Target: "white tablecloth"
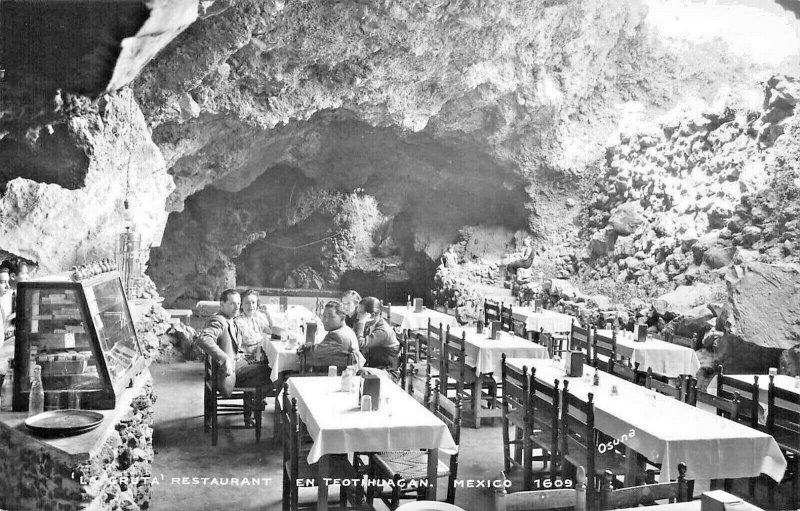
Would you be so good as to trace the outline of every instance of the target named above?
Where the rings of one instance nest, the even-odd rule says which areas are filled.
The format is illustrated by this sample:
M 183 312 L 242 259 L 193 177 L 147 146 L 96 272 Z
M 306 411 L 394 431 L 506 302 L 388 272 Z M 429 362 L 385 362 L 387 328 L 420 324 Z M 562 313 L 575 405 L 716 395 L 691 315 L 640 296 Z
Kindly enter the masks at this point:
M 624 434 L 629 438 L 623 443 L 653 462 L 662 463 L 660 482 L 677 479 L 677 464 L 684 461 L 687 465 L 687 479 L 717 479 L 754 477 L 763 472 L 778 482 L 782 479 L 787 464 L 776 441 L 766 434 L 654 392 L 606 373 L 601 373 L 599 387 L 593 387 L 591 383 L 579 378 L 565 378 L 563 369 L 552 362 L 535 359 L 511 359 L 508 363 L 520 368 L 524 365 L 536 368 L 536 379 L 551 386 L 555 378 L 568 380 L 570 392 L 585 399 L 590 392 L 594 393 L 596 428 L 613 438 L 620 439 Z M 619 396 L 610 396 L 611 385 L 617 385 Z M 585 371 L 594 372 L 591 368 L 585 367 Z
M 455 317 L 447 314 L 430 309 L 424 309 L 420 312 L 414 312 L 413 308 L 408 308 L 404 306 L 392 306 L 390 310 L 391 318 L 391 324 L 399 326 L 403 329 L 420 330 L 425 330 L 428 326 L 428 319 L 430 318 L 432 324 L 437 327 L 440 323 L 445 327 L 456 327 L 458 324 Z
M 456 453 L 457 447 L 446 425 L 389 379 L 381 378 L 381 396 L 388 396 L 391 402 L 387 409 L 363 412 L 358 405 L 358 394 L 339 391 L 341 377 L 322 377 L 289 378 L 289 391 L 291 396 L 297 398 L 299 417 L 305 424 L 314 443 L 308 456 L 308 463 L 316 463 L 322 455 L 360 452 L 376 452 L 396 450 L 429 449 L 439 448 L 448 453 Z
M 645 371 L 651 366 L 654 372 L 674 377 L 684 374 L 696 375 L 701 366 L 695 351 L 690 348 L 647 337 L 646 342 L 635 342 L 633 332 L 619 331 L 617 339 L 617 354 L 631 359 L 633 363 L 639 362 L 639 370 Z M 612 330 L 597 330 L 600 334 L 611 337 Z
M 570 332 L 573 320 L 578 321 L 572 316 L 545 309 L 538 312 L 526 307 L 512 307 L 512 317 L 520 321 L 524 321 L 527 332 L 539 332 L 542 328 L 545 332 L 552 333 L 561 333 Z
M 504 331 L 499 339 L 491 339 L 487 337 L 491 334 L 488 330 L 478 335 L 475 327 L 458 327 L 450 330 L 453 335 L 462 336 L 462 331 L 466 333 L 466 344 L 465 348 L 467 365 L 475 368 L 478 374 L 494 373 L 499 378 L 501 374 L 501 368 L 502 354 L 505 353 L 507 358 L 550 358 L 545 347 L 518 336 L 514 336 Z

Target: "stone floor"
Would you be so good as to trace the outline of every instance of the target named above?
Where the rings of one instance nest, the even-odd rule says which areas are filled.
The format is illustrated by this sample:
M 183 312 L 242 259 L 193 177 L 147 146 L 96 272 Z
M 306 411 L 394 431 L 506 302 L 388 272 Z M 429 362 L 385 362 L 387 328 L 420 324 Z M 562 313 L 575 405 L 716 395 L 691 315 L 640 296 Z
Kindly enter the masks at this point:
M 282 489 L 282 451 L 271 442 L 273 406 L 269 405 L 265 414 L 262 442 L 256 445 L 253 430 L 235 429 L 221 429 L 218 446 L 212 448 L 210 435 L 203 432 L 202 364 L 197 361 L 164 365 L 158 364 L 151 366 L 158 398 L 155 411 L 154 446 L 156 453 L 152 476 L 159 478 L 159 484 L 153 486 L 151 510 L 216 510 L 224 508 L 244 511 L 280 509 Z M 498 423 L 494 426 L 484 420 L 484 427 L 477 429 L 462 429 L 462 445 L 459 461 L 459 479 L 496 480 L 502 468 L 501 431 Z M 456 504 L 467 510 L 492 510 L 493 492 L 484 488 L 459 488 L 456 493 Z M 262 478 L 261 486 L 230 486 L 230 478 Z M 316 501 L 316 489 L 301 490 L 301 501 Z M 228 486 L 220 486 L 211 479 L 192 484 L 195 478 L 229 478 Z M 239 425 L 242 421 L 240 417 L 225 417 L 223 423 Z M 446 492 L 441 484 L 438 493 L 440 501 Z
M 256 445 L 253 430 L 237 429 L 221 429 L 218 446 L 212 448 L 209 434 L 203 432 L 202 362 L 187 362 L 163 365 L 155 363 L 151 368 L 158 397 L 155 413 L 154 446 L 156 453 L 152 474 L 159 482 L 153 486 L 151 510 L 188 510 L 195 511 L 227 509 L 242 510 L 267 510 L 280 509 L 282 489 L 281 461 L 283 452 L 271 442 L 273 410 L 271 403 L 266 410 L 262 442 Z M 485 420 L 481 429 L 462 428 L 461 450 L 459 460 L 459 479 L 480 481 L 497 479 L 502 468 L 501 432 L 498 421 L 493 425 Z M 485 488 L 459 488 L 456 493 L 456 504 L 468 511 L 484 511 L 493 509 L 493 491 Z M 316 498 L 315 489 L 301 490 L 300 501 L 313 502 Z M 766 484 L 760 483 L 756 491 L 757 502 L 764 508 Z M 746 480 L 736 481 L 735 494 L 746 495 Z M 241 417 L 223 417 L 222 424 L 241 425 Z M 708 489 L 708 484 L 697 481 L 695 496 Z M 259 486 L 241 484 L 245 480 L 261 479 Z M 779 495 L 778 509 L 785 509 L 785 495 Z M 440 500 L 446 492 L 441 484 L 438 493 Z M 232 485 L 231 478 L 238 478 L 238 485 Z M 219 483 L 224 479 L 228 480 L 226 486 Z M 200 478 L 209 478 L 204 483 Z

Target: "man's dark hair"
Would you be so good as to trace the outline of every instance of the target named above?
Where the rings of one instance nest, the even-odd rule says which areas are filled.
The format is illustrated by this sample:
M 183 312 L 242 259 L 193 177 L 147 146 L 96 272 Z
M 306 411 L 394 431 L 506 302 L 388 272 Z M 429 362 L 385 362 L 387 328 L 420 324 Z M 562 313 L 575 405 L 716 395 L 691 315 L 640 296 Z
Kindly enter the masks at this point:
M 227 302 L 230 296 L 236 294 L 240 294 L 234 289 L 226 289 L 221 293 L 220 298 L 220 302 L 223 303 Z
M 363 309 L 365 313 L 381 315 L 381 301 L 376 298 L 377 297 L 364 297 L 359 304 Z
M 343 321 L 346 315 L 344 310 L 343 310 L 341 302 L 337 301 L 330 301 L 325 304 L 325 309 L 331 308 Z
M 258 297 L 259 298 L 257 291 L 253 289 L 248 289 L 241 293 L 241 298 L 243 302 L 248 296 L 255 295 L 257 299 L 257 305 L 259 301 Z

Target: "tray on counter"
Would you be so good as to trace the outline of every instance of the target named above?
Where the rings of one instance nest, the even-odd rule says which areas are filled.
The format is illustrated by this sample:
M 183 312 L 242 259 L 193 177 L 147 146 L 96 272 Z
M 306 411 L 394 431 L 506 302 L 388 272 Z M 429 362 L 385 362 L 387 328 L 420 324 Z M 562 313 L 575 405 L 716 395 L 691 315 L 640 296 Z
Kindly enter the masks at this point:
M 67 409 L 49 411 L 30 417 L 25 420 L 25 424 L 28 429 L 38 435 L 45 436 L 69 436 L 81 434 L 92 430 L 99 426 L 104 419 L 104 415 L 98 412 L 89 410 Z

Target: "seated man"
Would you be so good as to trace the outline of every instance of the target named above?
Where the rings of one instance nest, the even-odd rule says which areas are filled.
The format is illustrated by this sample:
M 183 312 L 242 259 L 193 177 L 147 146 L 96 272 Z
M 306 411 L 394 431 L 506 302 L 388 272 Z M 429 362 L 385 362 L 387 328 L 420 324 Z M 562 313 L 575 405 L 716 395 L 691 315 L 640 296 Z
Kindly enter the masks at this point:
M 364 322 L 364 333 L 363 338 L 359 339 L 361 350 L 366 360 L 365 366 L 369 367 L 389 369 L 397 368 L 400 349 L 400 345 L 393 329 L 381 316 L 381 302 L 376 297 L 367 297 L 362 299 L 359 305 L 360 320 Z
M 221 307 L 219 312 L 209 319 L 205 327 L 197 334 L 197 345 L 212 359 L 212 363 L 218 364 L 226 376 L 236 375 L 236 387 L 261 387 L 265 396 L 271 386 L 269 378 L 269 367 L 263 364 L 252 364 L 246 357 L 242 344 L 242 336 L 239 326 L 234 320 L 239 311 L 241 300 L 239 293 L 229 288 L 221 294 L 220 301 Z M 264 403 L 251 403 L 249 399 L 245 399 L 245 422 L 247 426 L 251 425 L 250 417 L 253 406 L 262 407 Z M 233 360 L 224 350 L 227 344 L 231 347 L 234 356 Z
M 352 329 L 345 324 L 345 313 L 341 303 L 336 301 L 328 301 L 325 306 L 321 320 L 327 333 L 323 340 L 312 349 L 306 353 L 306 363 L 307 367 L 324 368 L 334 365 L 341 369 L 349 365 L 363 366 L 363 358 L 359 351 L 358 339 Z

